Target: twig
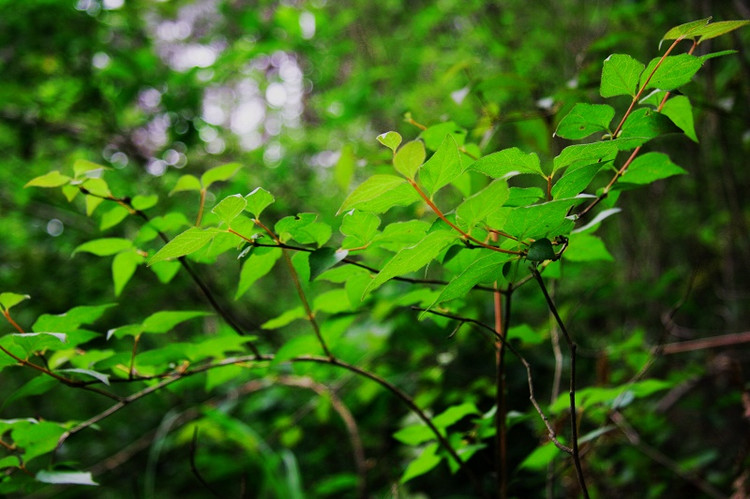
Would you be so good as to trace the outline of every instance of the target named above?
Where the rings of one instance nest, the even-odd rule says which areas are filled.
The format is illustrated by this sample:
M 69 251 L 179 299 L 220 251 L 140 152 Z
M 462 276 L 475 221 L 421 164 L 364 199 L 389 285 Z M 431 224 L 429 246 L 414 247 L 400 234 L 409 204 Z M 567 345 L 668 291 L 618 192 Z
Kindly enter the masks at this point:
M 584 497 L 588 499 L 589 495 L 586 485 L 581 463 L 578 442 L 577 414 L 575 401 L 576 381 L 576 354 L 577 346 L 569 334 L 558 312 L 556 307 L 545 286 L 543 279 L 535 267 L 531 267 L 531 271 L 538 283 L 547 303 L 549 309 L 555 318 L 560 329 L 569 347 L 571 358 L 570 379 L 569 388 L 572 448 L 572 454 L 577 474 L 578 482 Z

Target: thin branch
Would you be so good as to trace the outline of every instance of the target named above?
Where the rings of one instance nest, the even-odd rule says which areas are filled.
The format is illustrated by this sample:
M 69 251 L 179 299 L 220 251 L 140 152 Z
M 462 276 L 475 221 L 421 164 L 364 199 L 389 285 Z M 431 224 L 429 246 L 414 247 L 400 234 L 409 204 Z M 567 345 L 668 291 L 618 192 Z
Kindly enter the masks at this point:
M 202 476 L 197 468 L 195 461 L 195 457 L 197 450 L 198 426 L 195 425 L 193 435 L 191 440 L 190 451 L 190 465 L 191 471 L 196 478 L 203 487 L 207 490 L 215 497 L 219 498 L 221 497 L 205 480 Z
M 560 329 L 569 347 L 571 357 L 570 380 L 569 388 L 572 448 L 572 454 L 577 474 L 578 482 L 584 497 L 588 499 L 589 495 L 586 485 L 580 458 L 578 442 L 578 427 L 576 405 L 575 401 L 576 383 L 576 355 L 577 345 L 572 340 L 562 320 L 552 299 L 547 290 L 542 277 L 534 266 L 531 271 L 538 283 L 547 303 L 549 309 L 555 318 Z
M 512 353 L 516 356 L 526 369 L 529 392 L 529 399 L 547 429 L 548 437 L 558 449 L 572 456 L 573 451 L 570 447 L 566 446 L 559 441 L 555 431 L 546 415 L 537 401 L 535 396 L 531 369 L 531 365 L 519 351 L 508 341 L 504 346 Z M 498 341 L 503 341 L 494 328 L 480 321 L 473 319 L 452 314 L 416 307 L 412 307 L 413 310 L 420 311 L 439 316 L 448 318 L 459 321 L 463 323 L 473 324 L 479 328 L 490 332 Z

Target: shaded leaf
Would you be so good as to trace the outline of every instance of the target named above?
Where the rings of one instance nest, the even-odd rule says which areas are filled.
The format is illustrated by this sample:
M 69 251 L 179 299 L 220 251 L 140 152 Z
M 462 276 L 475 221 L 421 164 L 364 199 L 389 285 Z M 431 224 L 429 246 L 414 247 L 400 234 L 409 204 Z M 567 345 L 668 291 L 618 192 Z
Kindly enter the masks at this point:
M 75 307 L 62 314 L 53 315 L 49 314 L 44 314 L 38 317 L 32 326 L 32 330 L 36 332 L 47 331 L 71 333 L 75 331 L 83 324 L 90 324 L 96 321 L 103 315 L 105 311 L 118 305 L 115 303 L 90 306 L 81 306 Z
M 276 262 L 282 255 L 282 250 L 278 248 L 256 247 L 252 251 L 243 264 L 239 279 L 238 287 L 235 296 L 235 300 L 244 295 L 257 280 L 269 273 L 274 266 Z
M 112 263 L 112 272 L 115 296 L 119 296 L 125 286 L 136 270 L 138 265 L 142 264 L 146 260 L 143 256 L 134 251 L 126 251 L 116 254 Z
M 542 238 L 535 241 L 529 246 L 526 258 L 530 261 L 534 261 L 538 262 L 546 260 L 553 260 L 556 256 L 550 240 L 546 238 Z
M 446 247 L 455 241 L 458 236 L 454 231 L 439 230 L 428 234 L 419 242 L 413 246 L 405 248 L 398 253 L 386 263 L 365 290 L 363 298 L 368 294 L 390 279 L 394 277 L 418 270 L 426 265 L 431 261 Z
M 164 333 L 170 331 L 177 325 L 181 323 L 195 318 L 213 315 L 211 313 L 202 311 L 161 311 L 153 314 L 145 319 L 142 323 L 142 331 L 148 333 Z
M 563 254 L 564 258 L 570 261 L 578 262 L 591 261 L 614 261 L 614 259 L 605 246 L 602 240 L 594 235 L 582 233 L 570 234 L 567 250 Z
M 310 273 L 310 281 L 315 280 L 318 276 L 344 259 L 348 255 L 348 251 L 344 250 L 338 250 L 328 247 L 321 247 L 311 253 L 309 257 Z
M 694 126 L 694 121 L 691 103 L 687 97 L 679 95 L 667 100 L 661 111 L 662 114 L 666 116 L 679 128 L 684 132 L 687 137 L 697 143 L 698 141 Z
M 625 173 L 616 184 L 617 187 L 622 188 L 626 187 L 619 184 L 644 185 L 662 179 L 670 177 L 675 175 L 686 174 L 686 171 L 672 162 L 666 154 L 654 152 L 649 152 L 636 158 L 630 165 Z
M 579 167 L 571 167 L 566 170 L 564 174 L 553 186 L 550 192 L 554 199 L 561 199 L 578 196 L 591 182 L 596 175 L 603 167 L 603 163 L 595 163 L 590 165 L 586 165 Z
M 627 139 L 638 140 L 640 145 L 654 138 L 664 134 L 678 132 L 677 127 L 664 115 L 649 108 L 642 108 L 633 111 L 623 124 L 620 134 L 621 139 Z

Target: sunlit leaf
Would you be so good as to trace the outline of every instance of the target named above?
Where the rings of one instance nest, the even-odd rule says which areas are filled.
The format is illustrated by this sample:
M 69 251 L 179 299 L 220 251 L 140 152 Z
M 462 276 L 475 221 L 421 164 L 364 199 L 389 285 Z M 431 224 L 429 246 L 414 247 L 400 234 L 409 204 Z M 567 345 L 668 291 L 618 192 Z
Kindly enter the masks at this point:
M 426 148 L 429 150 L 436 151 L 444 141 L 448 135 L 452 135 L 458 146 L 462 146 L 464 143 L 467 131 L 452 121 L 449 121 L 431 126 L 421 132 L 419 137 L 424 140 Z
M 340 232 L 346 236 L 342 244 L 343 249 L 359 248 L 368 245 L 378 233 L 377 229 L 380 224 L 380 220 L 376 215 L 356 210 L 352 210 L 343 216 Z
M 156 205 L 158 201 L 158 195 L 137 195 L 133 197 L 131 202 L 132 208 L 143 211 L 148 209 Z
M 393 159 L 394 169 L 409 179 L 414 179 L 417 171 L 423 163 L 426 156 L 424 144 L 419 140 L 415 140 L 407 143 L 400 148 L 395 154 Z
M 78 178 L 82 176 L 88 176 L 93 177 L 98 175 L 102 171 L 107 170 L 111 170 L 111 168 L 102 165 L 83 159 L 77 159 L 74 163 L 73 168 L 75 177 Z
M 143 332 L 152 333 L 164 333 L 171 330 L 180 323 L 196 318 L 212 315 L 211 313 L 202 311 L 161 311 L 153 314 L 145 319 L 142 323 Z
M 244 295 L 256 281 L 270 272 L 276 262 L 282 255 L 282 250 L 278 248 L 255 247 L 245 261 L 240 272 L 238 287 L 235 296 L 235 300 Z
M 102 238 L 89 241 L 78 246 L 73 252 L 74 255 L 80 252 L 87 252 L 99 256 L 110 256 L 129 249 L 133 246 L 132 241 L 128 239 L 118 238 Z
M 688 98 L 684 96 L 678 95 L 668 99 L 662 108 L 661 113 L 671 119 L 673 123 L 683 131 L 685 135 L 695 142 L 699 142 L 695 131 L 693 114 L 692 110 L 692 106 Z
M 400 134 L 394 131 L 390 131 L 377 136 L 377 140 L 384 145 L 390 149 L 395 153 L 398 147 L 402 143 L 402 138 Z
M 655 58 L 651 60 L 641 76 L 640 85 L 646 89 L 655 88 L 662 90 L 673 90 L 689 82 L 693 76 L 702 67 L 702 60 L 695 56 L 688 54 L 682 54 L 675 56 L 668 56 L 662 62 L 661 58 Z M 650 75 L 654 72 L 653 76 L 646 83 L 646 80 Z
M 220 231 L 213 228 L 204 229 L 193 227 L 178 235 L 164 246 L 154 255 L 149 259 L 148 264 L 151 265 L 158 262 L 191 254 L 201 249 L 213 239 Z
M 9 292 L 0 293 L 0 308 L 4 311 L 8 310 L 19 303 L 25 300 L 30 299 L 30 295 L 25 294 L 21 294 Z
M 176 192 L 187 191 L 201 191 L 201 185 L 200 181 L 196 176 L 188 174 L 180 176 L 176 184 L 172 189 L 169 194 L 170 196 Z
M 675 133 L 679 132 L 678 128 L 664 115 L 649 108 L 643 108 L 633 111 L 623 124 L 620 134 L 621 140 L 629 139 L 638 141 L 640 145 L 656 137 L 669 133 Z
M 615 110 L 610 105 L 577 103 L 565 117 L 560 121 L 554 135 L 573 140 L 582 139 L 596 132 L 605 132 L 609 131 L 609 125 L 615 114 Z
M 613 257 L 606 248 L 602 240 L 594 235 L 580 233 L 570 234 L 568 246 L 563 255 L 566 260 L 575 262 L 598 261 L 614 261 Z
M 462 163 L 462 161 L 455 138 L 451 135 L 447 135 L 437 150 L 433 155 L 423 166 L 419 172 L 419 182 L 425 188 L 428 193 L 433 194 L 456 179 L 463 173 L 466 168 Z
M 498 179 L 493 181 L 486 187 L 462 202 L 456 209 L 456 214 L 457 220 L 462 222 L 469 228 L 485 219 L 489 214 L 500 209 L 509 197 L 510 192 L 506 180 L 502 179 Z
M 125 286 L 136 270 L 138 265 L 142 264 L 146 260 L 143 256 L 134 251 L 124 251 L 115 255 L 112 264 L 112 272 L 115 296 L 119 296 Z
M 221 220 L 227 225 L 231 225 L 231 222 L 247 207 L 247 201 L 241 194 L 235 194 L 222 199 L 211 211 Z
M 682 37 L 685 38 L 694 38 L 699 30 L 707 25 L 712 18 L 706 18 L 686 23 L 680 25 L 672 28 L 662 37 L 662 40 L 675 40 Z
M 373 175 L 357 187 L 344 201 L 337 214 L 347 211 L 354 208 L 373 213 L 381 213 L 394 206 L 407 205 L 419 200 L 419 196 L 404 178 L 391 175 Z
M 201 177 L 200 182 L 203 188 L 207 188 L 215 182 L 226 181 L 236 174 L 237 171 L 241 168 L 242 164 L 234 162 L 236 163 L 230 163 L 212 168 L 203 173 Z
M 595 164 L 585 165 L 578 167 L 571 167 L 566 170 L 564 174 L 552 187 L 551 192 L 553 199 L 562 199 L 576 196 L 582 192 L 589 185 L 596 175 L 603 167 L 603 163 L 593 163 Z
M 56 170 L 35 178 L 27 182 L 23 187 L 32 187 L 53 188 L 68 184 L 72 179 L 71 177 L 62 174 Z
M 643 185 L 648 184 L 655 181 L 673 176 L 687 173 L 686 171 L 672 162 L 666 154 L 654 152 L 649 152 L 636 158 L 631 164 L 616 185 L 619 187 L 626 187 L 618 184 Z
M 425 474 L 435 468 L 441 462 L 441 457 L 436 454 L 439 445 L 435 443 L 427 446 L 420 452 L 417 458 L 410 462 L 400 480 L 401 483 L 405 483 L 410 480 L 418 476 Z
M 469 165 L 469 169 L 483 173 L 493 178 L 508 178 L 515 175 L 522 174 L 535 174 L 544 176 L 537 153 L 526 153 L 515 147 L 496 152 L 483 157 Z
M 275 200 L 274 196 L 269 192 L 261 187 L 258 187 L 244 197 L 247 203 L 245 210 L 251 213 L 255 218 L 259 218 L 264 209 L 271 205 Z
M 605 98 L 623 95 L 628 95 L 632 97 L 636 95 L 641 75 L 644 69 L 644 65 L 640 62 L 628 55 L 622 54 L 612 54 L 604 61 L 601 79 L 600 90 L 600 95 Z

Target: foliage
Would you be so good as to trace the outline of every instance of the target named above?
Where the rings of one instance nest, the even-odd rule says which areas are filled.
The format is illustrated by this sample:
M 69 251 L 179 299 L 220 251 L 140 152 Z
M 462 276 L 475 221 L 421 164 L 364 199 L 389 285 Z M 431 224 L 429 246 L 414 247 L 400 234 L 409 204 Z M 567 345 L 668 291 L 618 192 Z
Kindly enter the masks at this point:
M 462 52 L 486 41 L 484 31 L 453 52 L 434 54 L 426 47 L 390 40 L 404 52 L 374 46 L 357 61 L 395 57 L 403 96 L 378 96 L 379 72 L 352 73 L 342 86 L 334 55 L 321 55 L 316 40 L 332 40 L 372 7 L 289 6 L 266 3 L 256 12 L 221 2 L 227 48 L 215 63 L 178 70 L 156 55 L 169 44 L 127 35 L 127 28 L 145 29 L 136 5 L 110 9 L 107 2 L 78 2 L 78 11 L 31 1 L 13 22 L 20 38 L 33 32 L 24 16 L 40 12 L 47 23 L 57 11 L 74 18 L 85 34 L 64 33 L 47 60 L 45 46 L 11 58 L 17 80 L 30 73 L 31 92 L 9 85 L 3 115 L 10 128 L 26 125 L 51 136 L 62 130 L 66 139 L 21 144 L 15 162 L 36 158 L 35 173 L 12 179 L 10 202 L 19 206 L 59 190 L 72 208 L 53 203 L 77 234 L 52 250 L 68 273 L 45 289 L 24 275 L 3 281 L 0 308 L 8 326 L 0 340 L 0 368 L 14 381 L 5 389 L 0 434 L 3 494 L 81 494 L 81 487 L 100 487 L 113 496 L 128 496 L 129 466 L 146 496 L 186 494 L 200 485 L 205 493 L 273 497 L 375 495 L 397 490 L 466 496 L 547 494 L 625 495 L 647 479 L 657 495 L 696 489 L 713 497 L 748 485 L 741 466 L 730 470 L 710 438 L 687 443 L 682 425 L 670 425 L 667 409 L 705 371 L 699 363 L 657 366 L 662 355 L 692 347 L 666 338 L 680 331 L 673 319 L 680 306 L 665 309 L 662 334 L 646 333 L 651 320 L 622 320 L 628 314 L 657 314 L 641 300 L 687 300 L 682 290 L 666 292 L 678 279 L 660 265 L 650 281 L 613 281 L 601 276 L 642 266 L 617 245 L 618 230 L 636 239 L 641 232 L 617 227 L 618 220 L 662 206 L 659 200 L 637 198 L 639 189 L 654 197 L 664 179 L 688 173 L 670 147 L 700 140 L 693 109 L 701 68 L 741 57 L 732 50 L 703 51 L 722 35 L 742 33 L 747 22 L 704 19 L 667 29 L 660 54 L 645 63 L 626 53 L 599 56 L 597 70 L 581 68 L 577 88 L 562 89 L 565 78 L 531 70 L 534 58 L 552 55 L 519 46 L 515 80 L 491 66 L 482 77 L 472 76 Z M 255 62 L 241 69 L 267 86 L 263 137 L 237 114 L 225 121 L 220 101 L 245 87 L 234 71 L 243 59 Z M 296 56 L 308 62 L 317 89 L 303 106 L 327 124 L 317 133 L 311 116 L 300 134 L 301 102 L 275 97 L 305 88 Z M 439 8 L 426 6 L 407 25 L 419 36 L 444 29 Z M 408 61 L 437 65 L 437 84 L 408 91 L 406 83 L 422 70 Z M 668 262 L 686 253 L 664 228 L 664 246 L 644 248 Z M 369 125 L 392 121 L 400 104 L 408 108 L 403 131 L 372 132 Z M 93 48 L 67 47 L 62 38 L 97 40 L 99 29 L 115 42 Z M 491 7 L 445 2 L 468 15 L 496 14 Z M 741 390 L 730 389 L 715 403 L 741 409 Z M 166 4 L 149 11 L 158 18 L 188 12 Z M 106 165 L 70 140 L 106 150 Z M 709 249 L 720 245 L 717 234 L 705 228 L 701 237 Z M 532 115 L 502 107 L 537 101 Z M 194 152 L 203 141 L 207 152 L 232 162 L 210 161 Z M 515 123 L 510 142 L 497 138 L 506 121 Z M 305 157 L 320 173 L 301 171 L 294 162 Z M 502 60 L 508 48 L 493 43 L 489 56 Z M 61 309 L 51 296 L 61 292 L 74 298 Z M 87 110 L 85 102 L 97 102 L 114 112 Z M 255 150 L 236 161 L 243 140 Z M 25 243 L 19 234 L 8 246 L 16 253 Z M 581 303 L 591 289 L 601 296 L 593 304 Z M 624 49 L 605 36 L 599 47 Z M 148 176 L 124 166 L 143 162 Z M 730 64 L 724 81 L 734 80 L 739 70 Z M 331 144 L 338 148 L 335 162 L 325 158 Z M 150 77 L 144 84 L 132 75 L 141 69 Z M 452 91 L 463 71 L 469 82 Z M 258 32 L 254 41 L 235 32 Z M 400 1 L 381 6 L 397 12 Z M 191 173 L 178 172 L 189 159 Z

